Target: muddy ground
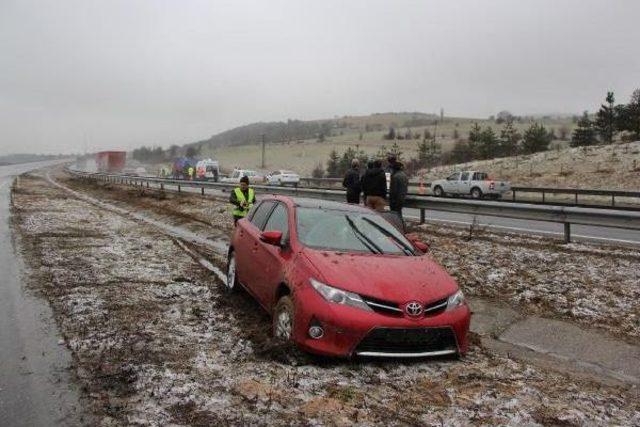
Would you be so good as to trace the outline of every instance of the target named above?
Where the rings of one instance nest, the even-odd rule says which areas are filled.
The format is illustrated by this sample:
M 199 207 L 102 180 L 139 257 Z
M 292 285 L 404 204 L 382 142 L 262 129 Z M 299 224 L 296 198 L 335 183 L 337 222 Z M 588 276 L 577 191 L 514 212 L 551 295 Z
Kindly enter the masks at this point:
M 581 380 L 493 354 L 474 339 L 469 355 L 460 361 L 446 360 L 399 362 L 326 360 L 303 355 L 269 338 L 270 320 L 250 298 L 242 293 L 230 296 L 224 293 L 221 281 L 194 261 L 173 239 L 153 227 L 73 198 L 38 175 L 25 175 L 13 193 L 13 222 L 29 270 L 28 285 L 50 302 L 66 344 L 72 352 L 76 371 L 89 411 L 101 419 L 102 425 L 121 425 L 318 424 L 394 424 L 403 425 L 520 424 L 569 425 L 640 424 L 640 406 L 635 389 Z M 162 200 L 112 188 L 101 188 L 59 177 L 61 183 L 97 197 L 109 197 L 121 205 L 146 210 L 148 214 L 205 234 L 209 239 L 223 239 L 231 229 L 224 203 L 196 197 L 169 196 Z M 463 270 L 454 257 L 445 257 L 447 242 L 466 242 L 462 236 L 430 232 L 434 255 L 451 269 Z M 465 283 L 483 279 L 484 270 L 474 270 L 459 276 L 467 292 L 484 292 L 480 285 Z M 490 239 L 479 249 L 510 246 Z M 554 304 L 541 300 L 540 306 L 557 310 Z M 221 267 L 220 257 L 210 257 Z M 576 307 L 572 298 L 566 306 Z M 513 295 L 524 292 L 515 287 Z

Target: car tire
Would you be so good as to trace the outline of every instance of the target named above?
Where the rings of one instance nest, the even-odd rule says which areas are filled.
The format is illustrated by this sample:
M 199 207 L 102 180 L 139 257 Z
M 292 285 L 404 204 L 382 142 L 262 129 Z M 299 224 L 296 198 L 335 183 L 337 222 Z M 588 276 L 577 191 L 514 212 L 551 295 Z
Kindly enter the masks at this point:
M 471 194 L 472 198 L 477 199 L 481 199 L 483 196 L 481 189 L 477 187 L 475 187 L 471 190 Z
M 233 250 L 229 254 L 227 262 L 227 277 L 225 285 L 225 290 L 229 293 L 233 293 L 237 291 L 238 286 L 237 273 L 237 269 L 235 253 Z
M 436 186 L 434 189 L 434 195 L 437 197 L 444 197 L 444 193 L 442 187 L 440 186 Z
M 273 324 L 272 331 L 274 338 L 283 340 L 284 341 L 291 341 L 293 336 L 295 312 L 293 301 L 289 295 L 285 295 L 279 299 L 274 309 L 273 318 Z

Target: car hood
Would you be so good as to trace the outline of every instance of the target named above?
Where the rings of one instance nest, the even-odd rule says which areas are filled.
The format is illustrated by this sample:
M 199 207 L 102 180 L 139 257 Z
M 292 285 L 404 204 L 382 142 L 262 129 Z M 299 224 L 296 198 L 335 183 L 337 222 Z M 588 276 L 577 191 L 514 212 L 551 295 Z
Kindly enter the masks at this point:
M 318 279 L 331 286 L 378 299 L 402 304 L 412 300 L 417 300 L 425 302 L 433 301 L 450 296 L 458 290 L 456 282 L 430 255 L 418 256 L 393 256 L 336 252 L 314 250 L 306 248 L 304 252 L 307 259 L 318 271 L 319 275 Z

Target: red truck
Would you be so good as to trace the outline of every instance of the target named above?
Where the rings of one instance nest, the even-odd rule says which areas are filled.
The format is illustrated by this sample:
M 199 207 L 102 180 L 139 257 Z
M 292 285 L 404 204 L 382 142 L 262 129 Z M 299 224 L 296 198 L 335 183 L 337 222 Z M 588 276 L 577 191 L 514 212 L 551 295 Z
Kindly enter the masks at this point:
M 125 166 L 126 156 L 126 151 L 104 151 L 96 153 L 96 163 L 98 172 L 121 172 Z

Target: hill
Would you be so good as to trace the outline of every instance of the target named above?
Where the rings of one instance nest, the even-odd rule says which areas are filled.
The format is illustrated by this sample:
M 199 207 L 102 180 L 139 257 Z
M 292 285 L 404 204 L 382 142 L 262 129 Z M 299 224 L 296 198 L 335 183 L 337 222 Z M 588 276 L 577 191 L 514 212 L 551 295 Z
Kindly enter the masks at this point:
M 201 157 L 211 157 L 220 160 L 223 170 L 229 171 L 235 167 L 261 169 L 262 160 L 260 143 L 263 132 L 266 142 L 265 171 L 279 169 L 292 169 L 303 175 L 310 175 L 315 166 L 320 164 L 324 166 L 332 150 L 342 153 L 349 147 L 363 151 L 370 156 L 385 153 L 396 141 L 405 159 L 417 157 L 417 146 L 427 132 L 430 137 L 435 134 L 443 153 L 450 151 L 457 139 L 467 137 L 473 125 L 477 123 L 482 127 L 492 127 L 498 135 L 502 125 L 493 120 L 456 117 L 440 117 L 430 114 L 408 112 L 404 113 L 381 113 L 364 116 L 344 116 L 339 118 L 310 121 L 291 120 L 286 122 L 256 123 L 240 127 L 215 135 L 208 140 L 192 144 Z M 571 117 L 554 117 L 547 116 L 539 118 L 522 117 L 513 124 L 521 133 L 534 121 L 538 121 L 558 136 L 554 144 L 563 146 L 567 143 L 560 140 L 561 129 L 568 136 L 575 125 Z M 398 140 L 385 139 L 390 127 L 394 127 Z

